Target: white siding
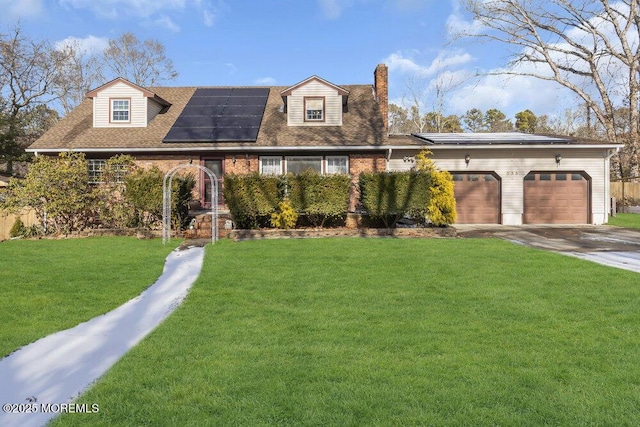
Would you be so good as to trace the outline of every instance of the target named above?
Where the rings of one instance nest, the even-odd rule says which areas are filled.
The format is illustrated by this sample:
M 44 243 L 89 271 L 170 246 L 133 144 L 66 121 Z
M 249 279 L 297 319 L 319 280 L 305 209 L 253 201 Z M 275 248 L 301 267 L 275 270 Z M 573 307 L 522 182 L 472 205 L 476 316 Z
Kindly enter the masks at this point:
M 119 82 L 101 90 L 93 100 L 93 107 L 94 127 L 146 127 L 148 118 L 147 113 L 147 98 L 138 90 L 124 83 Z M 110 123 L 110 99 L 130 99 L 130 123 Z
M 162 110 L 163 106 L 158 103 L 151 98 L 148 98 L 147 105 L 147 123 L 150 123 L 161 110 Z
M 338 94 L 337 90 L 328 86 L 317 80 L 313 80 L 293 91 L 287 100 L 287 117 L 289 126 L 338 126 L 342 125 L 342 96 Z M 304 97 L 325 97 L 325 120 L 322 122 L 316 122 L 304 121 Z
M 565 172 L 586 172 L 590 178 L 591 186 L 591 220 L 593 224 L 603 224 L 608 220 L 609 200 L 609 167 L 606 149 L 575 149 L 558 147 L 545 149 L 520 149 L 506 150 L 497 149 L 473 150 L 455 149 L 457 150 L 433 149 L 434 153 L 431 157 L 439 168 L 453 172 L 457 171 L 468 172 L 495 172 L 501 178 L 502 202 L 502 223 L 506 225 L 521 225 L 523 212 L 523 179 L 531 171 Z M 406 162 L 403 158 L 414 156 L 418 151 L 410 150 L 394 150 L 388 164 L 388 170 L 407 170 L 414 166 L 414 163 Z M 555 154 L 560 154 L 563 158 L 558 166 L 555 161 Z M 470 155 L 469 166 L 465 164 L 464 158 L 466 154 Z

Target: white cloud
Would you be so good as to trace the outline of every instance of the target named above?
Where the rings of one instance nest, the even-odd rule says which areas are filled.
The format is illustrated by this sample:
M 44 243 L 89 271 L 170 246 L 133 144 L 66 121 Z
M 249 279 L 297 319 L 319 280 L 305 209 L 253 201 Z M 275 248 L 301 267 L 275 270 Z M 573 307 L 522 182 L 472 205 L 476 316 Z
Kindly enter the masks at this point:
M 55 49 L 62 49 L 66 45 L 70 45 L 77 46 L 80 51 L 87 54 L 92 55 L 100 53 L 108 47 L 108 38 L 102 37 L 97 37 L 90 35 L 84 38 L 70 37 L 54 42 Z
M 143 17 L 147 18 L 161 11 L 174 10 L 183 10 L 187 4 L 186 0 L 102 0 L 98 1 L 92 0 L 60 0 L 61 5 L 79 9 L 88 9 L 97 15 L 114 19 L 126 16 Z
M 552 115 L 568 108 L 576 108 L 576 100 L 568 90 L 562 88 L 556 83 L 525 76 L 486 75 L 480 77 L 475 81 L 457 89 L 449 98 L 448 103 L 451 114 L 462 114 L 472 108 L 477 108 L 483 111 L 493 108 L 503 111 L 512 120 L 516 113 L 530 108 L 537 116 L 546 114 Z
M 213 11 L 208 9 L 204 9 L 202 13 L 203 15 L 203 21 L 206 26 L 211 27 L 215 24 L 215 21 L 217 17 L 217 14 Z
M 318 0 L 320 6 L 323 11 L 325 16 L 330 19 L 336 19 L 341 15 L 344 8 L 351 6 L 351 0 Z
M 393 53 L 382 61 L 389 66 L 389 85 L 391 102 L 401 105 L 414 102 L 415 96 L 425 110 L 431 110 L 437 101 L 437 89 L 444 95 L 444 113 L 463 115 L 468 109 L 477 108 L 485 111 L 492 108 L 500 109 L 511 118 L 518 112 L 528 108 L 538 115 L 554 113 L 576 105 L 575 98 L 556 83 L 525 76 L 490 75 L 502 72 L 534 72 L 533 65 L 509 69 L 503 68 L 476 71 L 474 56 L 462 50 L 441 51 L 434 56 L 415 50 L 407 50 Z
M 448 17 L 446 21 L 447 34 L 451 39 L 462 34 L 471 35 L 475 35 L 481 32 L 484 27 L 485 26 L 478 21 L 465 16 L 462 10 L 459 0 L 451 0 L 452 12 Z
M 254 83 L 257 85 L 264 86 L 272 86 L 277 84 L 276 79 L 275 79 L 271 77 L 264 77 L 256 79 Z
M 22 18 L 41 16 L 44 10 L 43 0 L 0 0 L 0 9 L 4 18 L 8 18 L 11 20 L 16 20 Z
M 225 7 L 225 2 L 221 0 L 107 0 L 59 0 L 62 6 L 73 9 L 87 9 L 97 16 L 110 19 L 135 18 L 145 18 L 145 25 L 153 24 L 174 32 L 180 32 L 180 26 L 175 22 L 180 13 L 191 9 L 201 16 L 202 21 L 206 26 L 211 27 L 215 24 L 220 10 Z M 8 2 L 16 0 L 0 0 L 0 2 Z M 42 1 L 40 0 L 28 0 L 32 1 Z
M 388 65 L 390 72 L 399 72 L 400 74 L 409 75 L 416 78 L 424 78 L 436 75 L 452 67 L 464 65 L 473 61 L 473 57 L 469 54 L 460 50 L 452 51 L 441 51 L 434 60 L 427 66 L 419 64 L 420 57 L 424 55 L 415 50 L 410 51 L 393 53 L 386 58 L 383 62 Z
M 172 32 L 176 33 L 180 31 L 180 26 L 179 26 L 172 21 L 170 17 L 164 15 L 154 21 L 154 24 L 158 26 L 166 29 Z

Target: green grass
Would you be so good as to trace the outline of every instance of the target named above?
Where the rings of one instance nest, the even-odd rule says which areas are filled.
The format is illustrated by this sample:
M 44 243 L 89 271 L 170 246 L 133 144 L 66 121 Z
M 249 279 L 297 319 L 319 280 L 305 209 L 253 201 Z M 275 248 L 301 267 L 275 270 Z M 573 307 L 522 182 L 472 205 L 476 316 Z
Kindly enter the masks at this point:
M 165 258 L 178 243 L 165 246 L 157 239 L 149 240 L 121 237 L 102 237 L 96 238 L 57 240 L 27 240 L 7 241 L 0 243 L 0 335 L 0 358 L 50 333 L 69 328 L 113 309 L 130 299 L 155 282 L 162 272 Z
M 226 241 L 208 247 L 203 272 L 183 305 L 80 399 L 82 403 L 99 403 L 99 414 L 69 414 L 58 419 L 54 426 L 81 425 L 137 426 L 266 425 L 636 425 L 640 419 L 640 283 L 638 274 L 491 239 L 309 239 L 233 243 Z
M 618 213 L 616 217 L 610 217 L 607 225 L 611 225 L 628 228 L 633 228 L 640 229 L 640 214 L 626 213 Z

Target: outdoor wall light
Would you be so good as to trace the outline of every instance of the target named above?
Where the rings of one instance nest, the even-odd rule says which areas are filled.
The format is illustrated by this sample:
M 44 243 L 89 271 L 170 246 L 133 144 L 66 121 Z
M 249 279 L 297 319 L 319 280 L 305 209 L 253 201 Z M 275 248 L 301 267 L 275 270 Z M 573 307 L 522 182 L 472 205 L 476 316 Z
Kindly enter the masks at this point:
M 232 162 L 234 166 L 236 163 L 236 157 L 234 154 L 232 157 Z
M 466 154 L 464 158 L 464 160 L 467 166 L 469 165 L 471 157 L 469 154 Z
M 555 157 L 556 164 L 559 165 L 562 159 L 562 155 L 558 154 L 556 154 Z

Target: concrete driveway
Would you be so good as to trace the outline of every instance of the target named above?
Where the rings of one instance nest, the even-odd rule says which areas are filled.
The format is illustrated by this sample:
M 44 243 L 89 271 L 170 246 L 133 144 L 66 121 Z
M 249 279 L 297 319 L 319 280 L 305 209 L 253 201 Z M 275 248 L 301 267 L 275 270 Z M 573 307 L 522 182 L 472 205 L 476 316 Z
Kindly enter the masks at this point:
M 551 225 L 537 226 L 533 225 L 519 226 L 473 225 L 455 225 L 459 237 L 467 238 L 480 237 L 496 237 L 527 246 L 561 253 L 585 259 L 602 264 L 640 273 L 640 230 L 628 229 L 610 226 L 555 226 Z

